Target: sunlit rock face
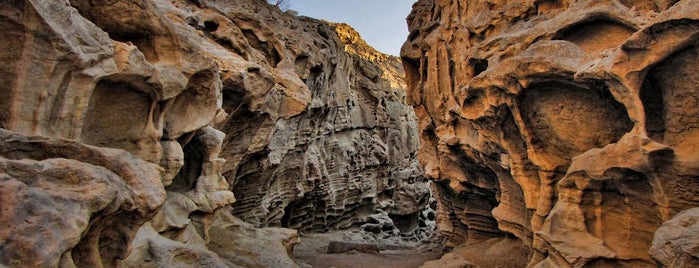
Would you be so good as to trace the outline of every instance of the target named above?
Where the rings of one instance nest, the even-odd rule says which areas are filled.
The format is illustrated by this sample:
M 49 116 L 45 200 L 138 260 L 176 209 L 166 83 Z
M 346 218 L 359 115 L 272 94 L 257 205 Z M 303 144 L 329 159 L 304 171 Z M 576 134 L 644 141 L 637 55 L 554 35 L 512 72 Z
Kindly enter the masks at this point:
M 289 227 L 308 232 L 355 228 L 383 235 L 412 234 L 415 240 L 427 229 L 428 184 L 417 161 L 417 119 L 406 101 L 400 60 L 372 50 L 348 25 L 332 24 L 283 12 L 261 0 L 198 1 L 19 0 L 0 3 L 0 39 L 4 49 L 0 53 L 0 190 L 0 266 L 125 267 L 241 266 L 246 267 L 293 267 L 298 265 L 287 255 L 298 241 L 295 229 L 257 227 Z
M 414 6 L 408 20 L 410 34 L 401 51 L 408 87 L 408 101 L 415 107 L 421 144 L 418 155 L 426 175 L 435 182 L 439 200 L 438 225 L 442 233 L 449 237 L 449 246 L 485 241 L 493 238 L 525 245 L 514 254 L 522 256 L 516 264 L 534 267 L 655 267 L 657 261 L 667 266 L 672 256 L 682 257 L 677 267 L 694 263 L 688 245 L 698 245 L 698 240 L 671 234 L 668 227 L 663 235 L 655 234 L 658 241 L 682 237 L 681 249 L 656 249 L 649 254 L 656 229 L 681 211 L 699 205 L 699 148 L 698 121 L 699 1 L 462 1 L 420 0 Z M 478 257 L 472 257 L 469 262 L 482 265 Z

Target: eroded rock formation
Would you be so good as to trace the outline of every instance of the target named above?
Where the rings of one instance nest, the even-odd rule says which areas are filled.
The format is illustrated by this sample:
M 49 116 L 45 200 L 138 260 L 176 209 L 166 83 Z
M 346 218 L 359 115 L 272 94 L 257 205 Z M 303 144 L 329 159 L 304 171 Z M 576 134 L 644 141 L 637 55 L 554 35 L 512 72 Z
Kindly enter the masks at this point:
M 0 129 L 0 227 L 0 264 L 16 267 L 80 267 L 115 266 L 129 254 L 129 244 L 141 225 L 150 219 L 165 200 L 165 192 L 160 182 L 161 178 L 158 166 L 139 159 L 122 150 L 90 146 L 73 141 L 34 136 L 28 137 Z
M 656 262 L 664 267 L 695 267 L 699 265 L 699 248 L 696 247 L 696 241 L 699 240 L 698 234 L 699 222 L 699 208 L 696 207 L 679 213 L 670 220 L 666 221 L 655 233 L 650 253 Z
M 170 267 L 193 266 L 292 267 L 298 265 L 287 256 L 299 239 L 294 229 L 257 227 L 288 227 L 310 232 L 354 228 L 385 235 L 409 234 L 410 239 L 420 238 L 430 227 L 426 206 L 430 195 L 416 156 L 418 138 L 416 116 L 406 104 L 400 59 L 382 54 L 367 46 L 350 27 L 287 14 L 261 0 L 199 1 L 20 0 L 0 2 L 0 40 L 5 48 L 0 54 L 0 128 L 0 149 L 0 266 Z
M 525 245 L 517 253 L 525 258 L 509 265 L 539 267 L 640 267 L 656 265 L 649 253 L 654 233 L 665 222 L 681 211 L 699 205 L 699 157 L 697 127 L 699 78 L 696 64 L 699 59 L 699 1 L 464 1 L 420 0 L 408 18 L 410 35 L 401 52 L 409 89 L 408 98 L 419 119 L 420 146 L 419 157 L 427 176 L 435 181 L 440 203 L 438 224 L 452 246 L 482 242 L 493 238 Z M 667 264 L 671 256 L 683 256 L 682 265 L 692 263 L 685 240 L 680 249 L 653 250 L 657 261 Z M 672 239 L 672 234 L 656 234 L 656 239 Z M 485 266 L 477 257 L 465 261 Z M 481 260 L 491 255 L 480 255 Z
M 405 87 L 402 68 L 398 58 L 380 53 L 368 46 L 352 28 L 344 24 L 333 24 L 268 9 L 255 1 L 205 2 L 194 17 L 212 40 L 224 45 L 231 43 L 232 49 L 249 61 L 247 68 L 223 80 L 223 107 L 229 114 L 227 119 L 216 127 L 228 134 L 222 154 L 228 161 L 224 173 L 231 183 L 238 200 L 233 206 L 234 214 L 258 226 L 282 226 L 309 232 L 318 232 L 356 227 L 379 233 L 411 232 L 417 229 L 429 198 L 427 183 L 418 164 L 416 154 L 418 141 L 416 120 L 411 108 L 405 104 Z

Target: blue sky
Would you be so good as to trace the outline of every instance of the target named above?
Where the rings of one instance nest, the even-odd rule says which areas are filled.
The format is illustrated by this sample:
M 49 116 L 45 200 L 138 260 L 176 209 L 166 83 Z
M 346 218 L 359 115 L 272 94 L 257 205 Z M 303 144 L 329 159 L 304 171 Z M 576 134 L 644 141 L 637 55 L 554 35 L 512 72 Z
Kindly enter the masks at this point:
M 401 47 L 408 35 L 407 27 L 405 19 L 410 12 L 412 5 L 417 0 L 297 0 L 290 0 L 290 9 L 298 11 L 300 15 L 302 15 L 334 22 L 343 22 L 350 25 L 359 32 L 362 37 L 367 43 L 383 53 L 398 55 Z

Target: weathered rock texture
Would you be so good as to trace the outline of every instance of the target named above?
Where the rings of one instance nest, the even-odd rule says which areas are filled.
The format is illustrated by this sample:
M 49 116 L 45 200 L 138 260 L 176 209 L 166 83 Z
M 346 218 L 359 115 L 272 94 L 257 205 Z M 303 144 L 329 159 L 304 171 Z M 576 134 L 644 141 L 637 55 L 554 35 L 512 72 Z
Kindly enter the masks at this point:
M 91 146 L 68 140 L 39 137 L 28 137 L 0 129 L 0 264 L 12 267 L 93 267 L 118 265 L 128 254 L 130 241 L 136 234 L 140 226 L 150 219 L 165 199 L 165 192 L 160 181 L 160 172 L 157 166 L 137 158 L 122 150 Z
M 102 266 L 181 267 L 192 266 L 293 267 L 297 264 L 287 256 L 297 241 L 296 231 L 280 228 L 253 228 L 261 226 L 285 226 L 310 232 L 356 227 L 383 234 L 413 233 L 429 229 L 425 207 L 430 196 L 416 154 L 418 139 L 416 117 L 406 102 L 400 59 L 379 53 L 367 46 L 350 27 L 284 13 L 260 0 L 212 1 L 156 0 L 20 0 L 0 2 L 0 94 L 0 127 L 17 133 L 0 130 L 0 265 L 23 267 L 30 266 Z M 255 224 L 244 223 L 232 214 Z
M 670 220 L 665 222 L 656 232 L 654 236 L 650 253 L 656 262 L 664 267 L 695 267 L 699 266 L 699 247 L 696 246 L 699 239 L 699 208 L 695 207 L 678 214 Z
M 417 228 L 422 210 L 428 202 L 429 192 L 416 156 L 418 142 L 416 117 L 405 101 L 405 86 L 402 78 L 403 72 L 399 58 L 379 53 L 367 45 L 352 28 L 344 24 L 332 24 L 270 9 L 256 1 L 209 1 L 201 4 L 203 8 L 192 16 L 208 38 L 247 60 L 247 64 L 223 77 L 223 107 L 229 114 L 227 119 L 216 127 L 228 134 L 221 155 L 227 159 L 224 174 L 233 187 L 238 202 L 233 205 L 234 214 L 258 226 L 283 226 L 307 232 L 317 232 L 354 227 L 361 227 L 381 233 L 411 232 Z
M 656 229 L 680 211 L 699 205 L 699 93 L 699 1 L 464 1 L 420 0 L 408 18 L 410 35 L 401 52 L 409 89 L 408 98 L 419 119 L 420 146 L 419 157 L 427 176 L 435 181 L 441 207 L 437 216 L 440 230 L 450 238 L 450 245 L 479 242 L 496 237 L 514 237 L 529 248 L 529 267 L 633 267 L 656 266 L 648 252 Z M 666 263 L 669 253 L 663 253 L 656 258 Z M 699 241 L 682 241 L 684 248 Z
M 4 64 L 0 69 L 2 76 L 0 126 L 23 134 L 72 139 L 72 141 L 6 134 L 3 156 L 2 207 L 3 231 L 1 263 L 11 266 L 72 266 L 91 267 L 123 265 L 131 249 L 130 243 L 141 226 L 153 217 L 151 225 L 175 242 L 209 242 L 210 220 L 217 209 L 233 203 L 235 199 L 220 171 L 225 160 L 218 157 L 225 134 L 208 126 L 223 117 L 220 70 L 216 52 L 208 49 L 211 45 L 197 40 L 198 32 L 177 23 L 173 4 L 153 1 L 77 1 L 15 1 L 0 3 L 1 40 L 7 47 L 0 56 Z M 170 188 L 167 201 L 164 186 Z

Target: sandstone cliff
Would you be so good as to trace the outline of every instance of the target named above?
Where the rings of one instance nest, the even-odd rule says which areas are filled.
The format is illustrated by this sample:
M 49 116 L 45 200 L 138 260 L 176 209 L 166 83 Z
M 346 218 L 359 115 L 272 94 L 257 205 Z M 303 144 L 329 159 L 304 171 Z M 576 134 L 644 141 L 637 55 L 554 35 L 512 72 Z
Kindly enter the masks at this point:
M 361 226 L 370 231 L 409 232 L 417 227 L 419 217 L 428 200 L 428 188 L 416 158 L 418 138 L 416 118 L 410 107 L 405 104 L 405 87 L 402 67 L 398 58 L 379 53 L 367 45 L 352 28 L 345 24 L 334 24 L 260 8 L 241 9 L 235 5 L 209 4 L 210 9 L 228 17 L 217 17 L 206 12 L 199 15 L 203 21 L 219 26 L 211 35 L 215 38 L 232 38 L 233 43 L 240 43 L 242 54 L 258 66 L 240 77 L 224 81 L 224 107 L 230 114 L 227 120 L 217 127 L 229 134 L 222 153 L 229 161 L 224 174 L 231 181 L 238 201 L 233 206 L 234 214 L 258 226 L 281 226 L 313 232 Z M 269 111 L 270 103 L 289 94 L 292 89 L 307 96 L 306 102 L 282 103 L 279 112 Z M 256 97 L 249 92 L 267 90 L 267 95 Z M 254 78 L 260 82 L 248 82 Z
M 0 2 L 0 40 L 6 49 L 0 52 L 0 181 L 0 266 L 160 267 L 193 266 L 292 267 L 298 265 L 286 255 L 298 241 L 296 231 L 282 228 L 255 228 L 269 226 L 288 227 L 310 232 L 358 228 L 384 235 L 407 234 L 413 240 L 423 235 L 429 192 L 416 156 L 418 138 L 416 116 L 406 104 L 400 59 L 383 55 L 366 46 L 350 27 L 287 14 L 259 0 L 215 1 L 193 1 L 21 0 Z
M 408 83 L 408 100 L 414 107 L 419 120 L 420 146 L 419 159 L 428 177 L 435 181 L 440 203 L 438 222 L 441 231 L 450 238 L 450 245 L 470 244 L 449 257 L 486 266 L 493 265 L 544 267 L 633 267 L 656 266 L 649 252 L 656 230 L 680 211 L 699 205 L 699 120 L 699 77 L 696 64 L 699 60 L 699 2 L 691 0 L 677 1 L 473 1 L 419 0 L 408 18 L 410 35 L 401 52 Z M 654 248 L 651 255 L 666 266 L 676 257 L 678 266 L 696 264 L 696 251 L 691 249 L 697 242 L 677 234 L 678 223 L 673 223 L 655 237 L 669 248 Z M 480 246 L 492 248 L 475 257 L 469 250 Z M 693 214 L 685 214 L 682 219 L 691 219 Z M 683 241 L 664 242 L 675 237 Z

